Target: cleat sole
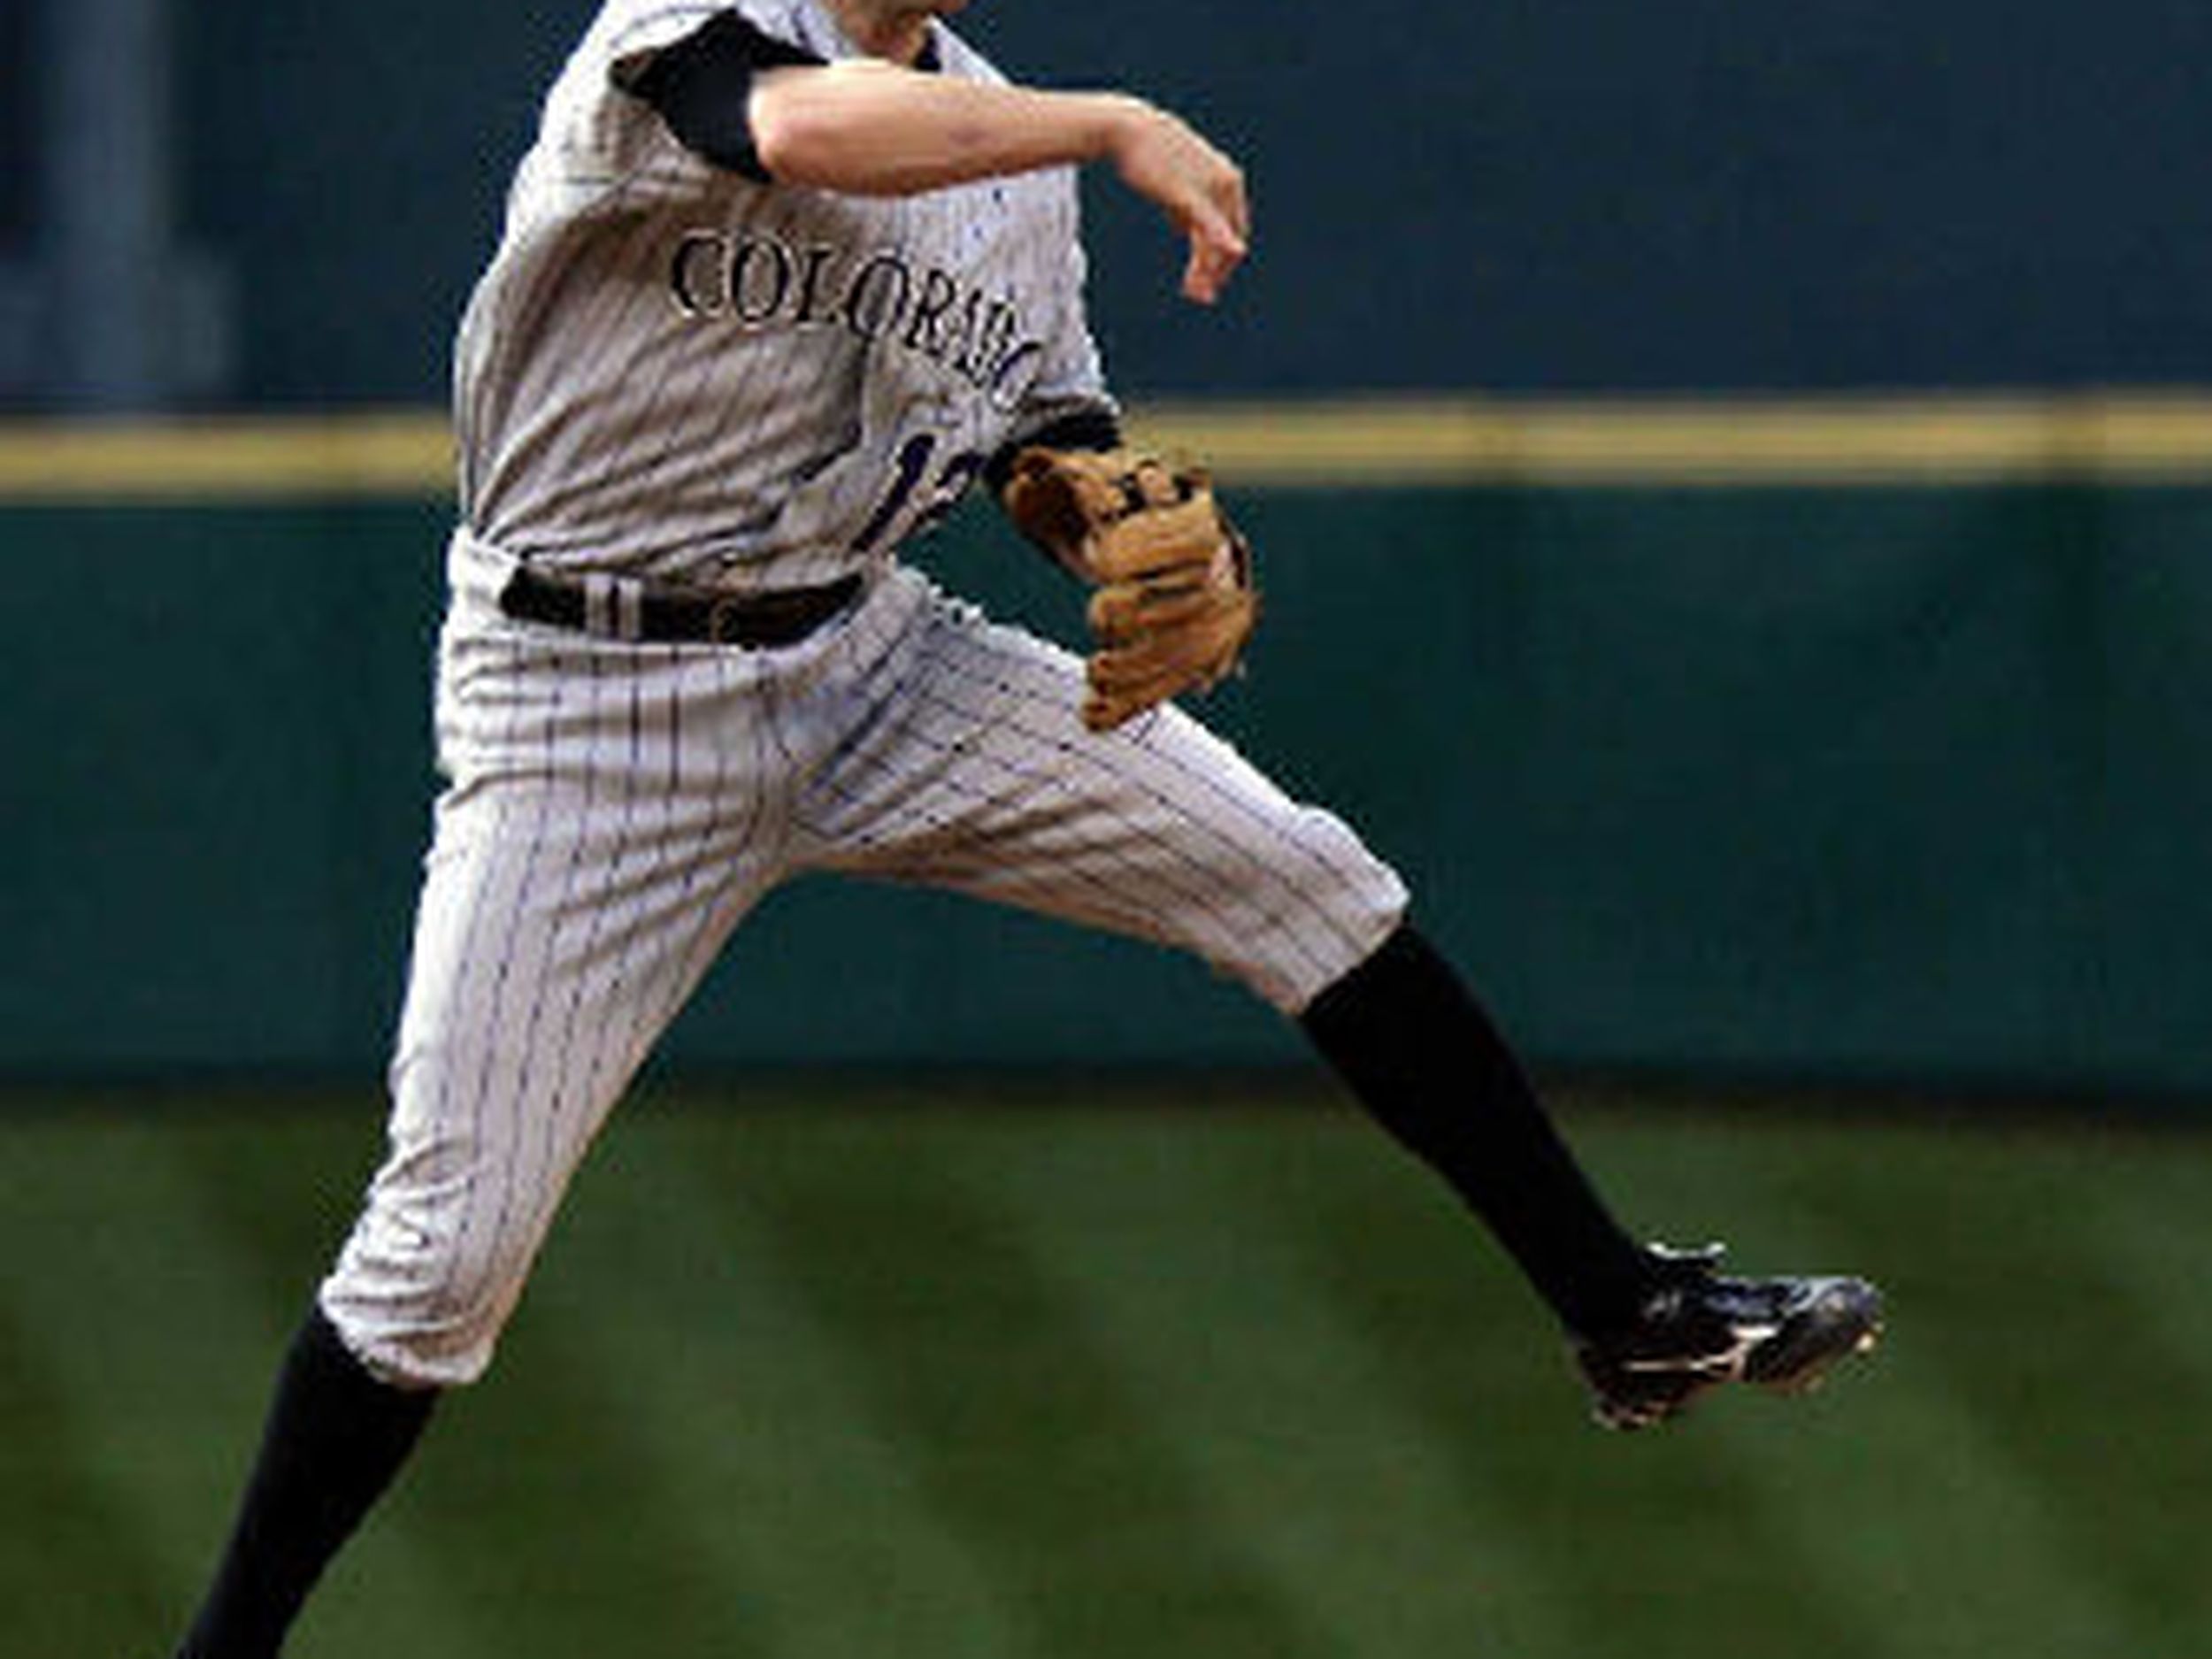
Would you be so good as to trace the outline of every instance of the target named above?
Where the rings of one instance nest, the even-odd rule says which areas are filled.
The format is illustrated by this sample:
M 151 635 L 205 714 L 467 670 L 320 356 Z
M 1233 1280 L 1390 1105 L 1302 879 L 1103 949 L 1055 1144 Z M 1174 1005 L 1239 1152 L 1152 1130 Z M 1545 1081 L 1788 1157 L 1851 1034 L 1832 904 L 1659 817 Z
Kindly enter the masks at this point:
M 1778 1332 L 1758 1345 L 1744 1363 L 1744 1379 L 1778 1393 L 1801 1393 L 1818 1386 L 1832 1367 L 1851 1356 L 1869 1352 L 1879 1342 L 1884 1306 L 1878 1290 L 1861 1280 L 1838 1280 L 1824 1286 L 1803 1307 L 1794 1311 Z

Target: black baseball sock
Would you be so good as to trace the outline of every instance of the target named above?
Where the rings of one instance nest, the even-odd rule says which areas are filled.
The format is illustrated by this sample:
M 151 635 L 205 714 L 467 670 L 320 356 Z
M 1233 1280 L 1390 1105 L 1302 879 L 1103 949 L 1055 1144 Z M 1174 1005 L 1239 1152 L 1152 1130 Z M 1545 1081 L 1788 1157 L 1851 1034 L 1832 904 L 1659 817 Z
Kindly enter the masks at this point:
M 354 1358 L 319 1309 L 301 1325 L 281 1368 L 263 1440 L 233 1532 L 205 1601 L 176 1659 L 275 1659 L 293 1621 L 324 1570 L 389 1484 L 419 1437 L 437 1397 L 435 1390 L 405 1391 L 376 1379 Z
M 1298 1022 L 1365 1107 L 1398 1141 L 1439 1171 L 1495 1235 L 1568 1328 L 1588 1333 L 1624 1324 L 1647 1286 L 1641 1253 L 1610 1217 L 1547 1115 L 1510 1049 L 1451 966 L 1409 925 L 1310 1004 Z

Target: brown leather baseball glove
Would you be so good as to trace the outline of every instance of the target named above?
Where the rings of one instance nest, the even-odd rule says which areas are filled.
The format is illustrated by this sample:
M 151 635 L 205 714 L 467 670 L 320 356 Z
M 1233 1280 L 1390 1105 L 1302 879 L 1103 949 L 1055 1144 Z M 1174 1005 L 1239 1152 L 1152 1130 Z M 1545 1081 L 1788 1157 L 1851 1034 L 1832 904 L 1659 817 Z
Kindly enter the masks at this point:
M 1060 450 L 1033 447 L 1018 453 L 1003 495 L 1006 510 L 1018 529 L 1094 588 L 1087 613 L 1096 643 L 1087 661 L 1088 689 L 1080 715 L 1090 730 L 1105 731 L 1184 691 L 1209 689 L 1234 669 L 1256 623 L 1258 610 L 1252 549 L 1217 503 L 1208 472 L 1133 449 Z

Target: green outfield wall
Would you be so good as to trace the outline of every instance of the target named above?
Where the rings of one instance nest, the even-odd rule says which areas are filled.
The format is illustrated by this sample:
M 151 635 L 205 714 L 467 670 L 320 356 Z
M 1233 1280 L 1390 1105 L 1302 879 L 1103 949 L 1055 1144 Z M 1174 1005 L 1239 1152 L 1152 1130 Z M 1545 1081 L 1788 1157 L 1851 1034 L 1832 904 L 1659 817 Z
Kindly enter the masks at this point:
M 1246 678 L 1210 700 L 1217 723 L 1291 787 L 1340 808 L 1410 875 L 1426 925 L 1462 958 L 1532 1053 L 1549 1064 L 1724 1077 L 2025 1087 L 2176 1097 L 2212 1089 L 2212 915 L 2202 845 L 2211 815 L 2212 484 L 2112 474 L 1714 481 L 1647 464 L 1642 480 L 1550 469 L 1355 486 L 1290 469 L 1238 495 L 1265 560 L 1269 611 Z M 13 637 L 0 695 L 7 843 L 0 900 L 15 967 L 0 984 L 0 1072 L 137 1076 L 196 1068 L 352 1071 L 378 1064 L 402 979 L 415 874 L 434 787 L 426 699 L 448 506 L 435 488 L 325 481 L 254 493 L 142 488 L 127 502 L 19 487 L 0 509 L 0 572 Z M 779 895 L 743 933 L 667 1050 L 677 1064 L 1269 1063 L 1297 1053 L 1273 1018 L 1189 962 L 940 896 L 821 883 Z M 918 553 L 949 584 L 1064 638 L 1078 629 L 1074 596 L 986 514 L 966 514 Z

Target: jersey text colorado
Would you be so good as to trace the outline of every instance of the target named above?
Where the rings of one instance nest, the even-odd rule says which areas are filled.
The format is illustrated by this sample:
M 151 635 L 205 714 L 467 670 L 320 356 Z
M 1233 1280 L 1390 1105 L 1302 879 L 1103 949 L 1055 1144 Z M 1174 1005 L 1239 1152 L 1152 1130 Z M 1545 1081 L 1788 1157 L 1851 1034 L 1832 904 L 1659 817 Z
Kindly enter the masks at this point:
M 893 345 L 931 360 L 1010 409 L 1018 406 L 1041 365 L 1046 345 L 1025 332 L 1018 300 L 989 294 L 937 265 L 918 265 L 901 251 L 883 250 L 860 256 L 824 242 L 794 246 L 772 236 L 703 228 L 686 232 L 678 241 L 668 267 L 670 293 L 680 312 L 694 319 L 733 322 L 743 329 L 841 327 L 861 341 Z

